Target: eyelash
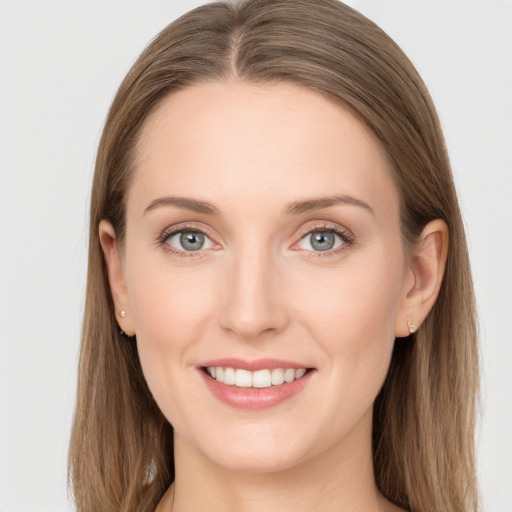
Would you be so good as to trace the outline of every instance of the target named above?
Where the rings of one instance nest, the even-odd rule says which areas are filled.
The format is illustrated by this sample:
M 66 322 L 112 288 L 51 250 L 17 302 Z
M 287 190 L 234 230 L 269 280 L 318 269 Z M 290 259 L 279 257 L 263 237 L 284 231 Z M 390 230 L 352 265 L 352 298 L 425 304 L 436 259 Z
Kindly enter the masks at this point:
M 325 223 L 320 223 L 309 226 L 299 236 L 299 241 L 315 232 L 333 233 L 339 237 L 342 241 L 342 245 L 338 248 L 324 251 L 307 251 L 310 258 L 327 258 L 337 256 L 338 254 L 355 245 L 355 239 L 352 233 L 347 229 L 334 224 L 323 222 Z M 294 245 L 298 243 L 297 241 Z
M 195 226 L 185 225 L 179 225 L 165 230 L 160 236 L 157 241 L 157 244 L 162 247 L 163 250 L 176 256 L 184 258 L 190 257 L 194 257 L 196 258 L 204 256 L 204 251 L 200 250 L 196 251 L 190 251 L 178 250 L 166 243 L 171 237 L 179 233 L 200 233 L 211 239 L 212 238 L 207 231 L 207 230 L 199 228 Z
M 317 258 L 327 258 L 337 255 L 348 248 L 352 247 L 355 243 L 354 237 L 350 231 L 333 224 L 324 223 L 320 223 L 309 227 L 299 235 L 299 241 L 315 232 L 335 233 L 342 241 L 342 245 L 336 249 L 323 251 L 307 251 L 310 257 Z M 176 256 L 185 258 L 190 257 L 200 257 L 204 256 L 204 251 L 200 250 L 196 251 L 177 250 L 166 242 L 173 236 L 179 233 L 200 233 L 212 239 L 207 230 L 189 225 L 182 225 L 166 229 L 159 237 L 157 241 L 157 245 L 161 246 L 164 250 Z M 295 245 L 299 242 L 295 242 Z

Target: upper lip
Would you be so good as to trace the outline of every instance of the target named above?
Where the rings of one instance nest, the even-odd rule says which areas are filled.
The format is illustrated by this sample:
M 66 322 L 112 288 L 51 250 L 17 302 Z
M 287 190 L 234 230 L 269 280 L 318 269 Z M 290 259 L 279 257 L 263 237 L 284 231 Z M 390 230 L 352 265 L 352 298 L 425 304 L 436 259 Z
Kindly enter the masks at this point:
M 237 369 L 242 369 L 250 371 L 256 371 L 265 369 L 286 368 L 300 369 L 303 368 L 310 368 L 306 365 L 292 361 L 268 358 L 264 358 L 255 360 L 251 360 L 235 358 L 225 358 L 221 359 L 210 360 L 200 363 L 199 367 L 229 367 Z

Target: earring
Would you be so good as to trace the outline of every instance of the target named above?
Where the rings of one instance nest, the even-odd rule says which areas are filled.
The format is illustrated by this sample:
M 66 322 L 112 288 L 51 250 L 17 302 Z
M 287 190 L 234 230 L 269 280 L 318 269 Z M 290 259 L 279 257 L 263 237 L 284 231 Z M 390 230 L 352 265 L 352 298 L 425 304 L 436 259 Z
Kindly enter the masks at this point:
M 412 334 L 416 331 L 416 327 L 412 320 L 409 318 L 407 318 L 407 323 L 410 335 L 411 334 Z
M 121 327 L 119 330 L 119 335 L 124 338 L 127 339 L 132 339 L 136 336 L 134 335 L 128 335 Z M 125 310 L 121 310 L 119 313 L 119 315 L 121 318 L 125 318 L 126 316 L 126 312 Z

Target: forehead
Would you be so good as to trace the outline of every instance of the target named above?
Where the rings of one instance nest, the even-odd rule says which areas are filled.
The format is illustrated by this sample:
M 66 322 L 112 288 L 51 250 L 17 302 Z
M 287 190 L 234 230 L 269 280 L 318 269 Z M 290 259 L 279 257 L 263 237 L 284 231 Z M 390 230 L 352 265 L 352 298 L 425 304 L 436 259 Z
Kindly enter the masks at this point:
M 392 170 L 386 154 L 371 132 L 347 109 L 328 100 L 311 90 L 290 84 L 252 84 L 232 82 L 209 82 L 193 85 L 167 97 L 145 122 L 138 141 L 136 167 L 127 202 L 137 208 L 144 208 L 144 203 L 164 194 L 190 196 L 226 206 L 241 199 L 239 206 L 266 203 L 270 206 L 285 203 L 304 196 L 343 194 L 363 196 L 365 201 L 373 203 L 378 214 L 398 210 L 398 195 L 392 179 Z

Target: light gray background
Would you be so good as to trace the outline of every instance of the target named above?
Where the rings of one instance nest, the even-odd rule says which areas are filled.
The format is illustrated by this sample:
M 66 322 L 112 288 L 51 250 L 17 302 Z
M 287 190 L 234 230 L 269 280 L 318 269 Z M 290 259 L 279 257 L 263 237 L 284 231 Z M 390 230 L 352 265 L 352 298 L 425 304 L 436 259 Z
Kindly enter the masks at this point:
M 67 445 L 74 402 L 77 358 L 86 273 L 87 205 L 96 147 L 107 109 L 124 74 L 148 41 L 170 21 L 201 1 L 65 0 L 0 0 L 0 512 L 64 512 L 72 509 L 67 503 L 65 476 Z M 408 53 L 429 86 L 442 119 L 467 226 L 481 319 L 483 370 L 483 399 L 478 441 L 479 470 L 485 511 L 512 512 L 512 348 L 510 328 L 512 313 L 512 245 L 510 233 L 512 222 L 512 129 L 512 0 L 354 0 L 350 3 L 383 27 Z

